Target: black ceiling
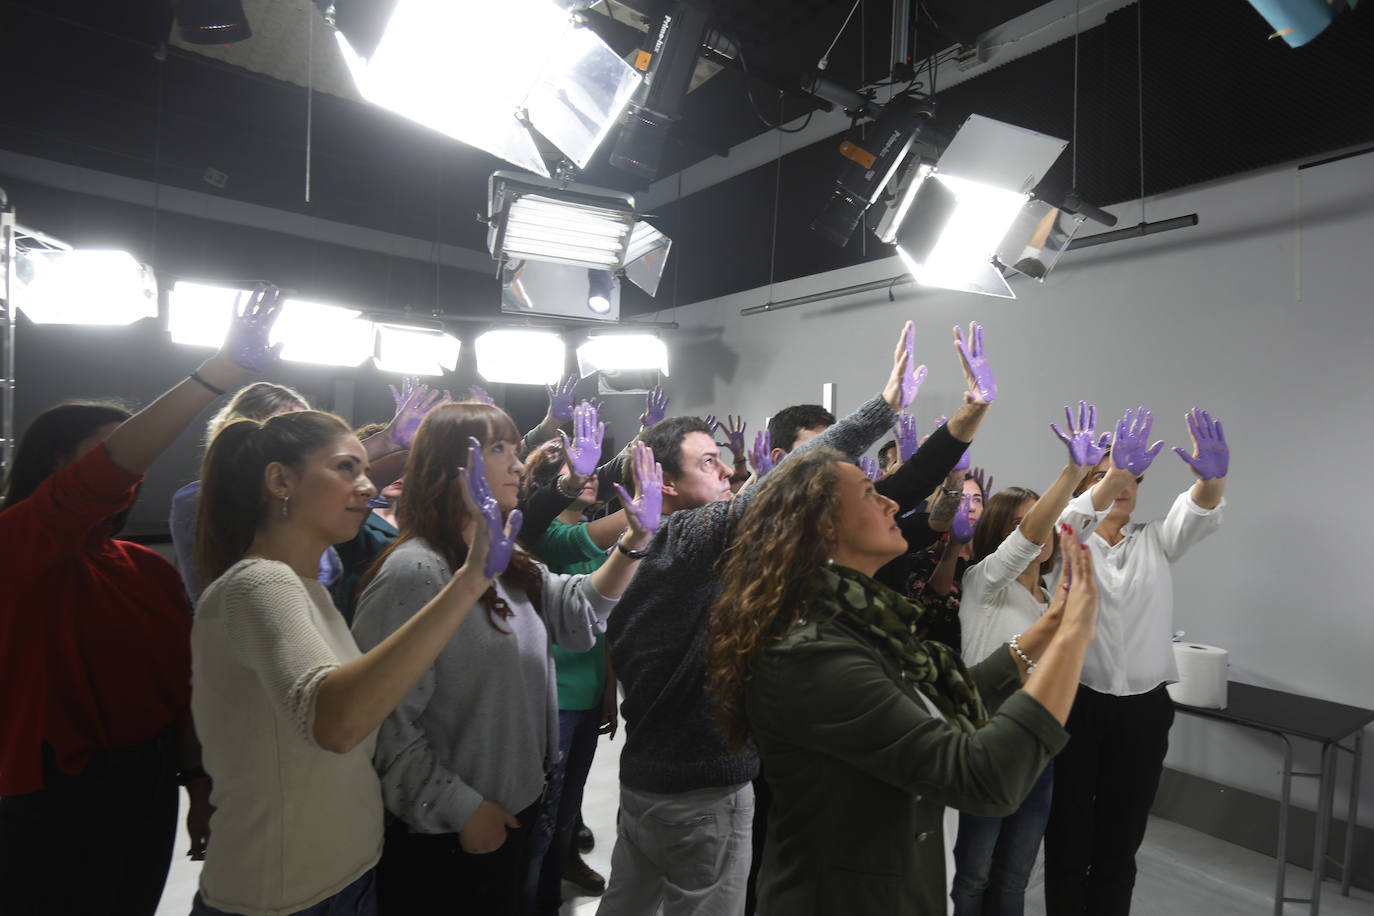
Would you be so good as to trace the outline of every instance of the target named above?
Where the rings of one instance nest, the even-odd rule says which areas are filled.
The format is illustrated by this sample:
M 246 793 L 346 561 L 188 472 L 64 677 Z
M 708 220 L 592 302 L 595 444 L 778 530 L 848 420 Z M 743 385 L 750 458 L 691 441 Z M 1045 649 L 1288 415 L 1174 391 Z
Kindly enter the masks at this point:
M 6 98 L 0 105 L 0 149 L 444 244 L 483 251 L 486 178 L 502 162 L 372 107 L 317 92 L 311 99 L 311 200 L 305 201 L 307 91 L 300 87 L 174 49 L 156 53 L 172 22 L 159 0 L 138 5 L 77 0 L 6 0 L 0 4 L 0 52 L 6 64 Z M 1245 0 L 1149 0 L 1120 10 L 1080 38 L 1077 183 L 1085 198 L 1104 205 L 1138 197 L 1141 180 L 1138 118 L 1145 120 L 1145 191 L 1155 193 L 1374 139 L 1374 16 L 1365 4 L 1301 50 L 1264 38 L 1269 30 Z M 673 257 L 658 300 L 627 294 L 626 311 L 648 311 L 889 254 L 869 237 L 836 250 L 806 230 L 827 192 L 838 162 L 832 137 L 661 210 L 661 227 L 674 238 Z M 753 96 L 769 118 L 803 115 L 809 105 L 800 95 L 779 96 L 774 85 L 796 86 L 834 37 L 853 0 L 738 0 L 720 5 L 716 24 L 742 47 L 753 74 Z M 1073 42 L 1064 42 L 938 93 L 938 122 L 950 130 L 972 111 L 1068 138 L 1073 126 Z M 765 131 L 746 91 L 746 76 L 729 67 L 691 93 L 664 164 L 667 174 Z M 450 314 L 494 314 L 497 302 L 491 278 L 352 254 L 374 274 L 417 277 L 396 298 L 437 304 Z M 967 39 L 1039 5 L 1031 0 L 926 0 L 916 21 L 916 59 Z M 829 77 L 850 87 L 875 82 L 889 73 L 891 4 L 865 0 L 830 57 Z M 149 237 L 128 243 L 161 268 L 185 271 L 193 263 L 185 236 L 211 230 L 189 218 L 154 220 Z M 298 240 L 270 265 L 297 285 L 339 286 L 327 276 L 347 257 Z M 597 25 L 619 50 L 628 51 L 639 34 L 622 22 Z M 625 187 L 627 179 L 604 165 L 592 165 L 586 178 Z M 1046 182 L 1067 188 L 1072 159 L 1066 154 Z M 274 244 L 260 239 L 230 247 L 245 258 Z M 203 181 L 207 167 L 229 176 L 222 189 Z M 268 271 L 221 263 L 220 268 L 253 277 Z M 213 262 L 210 244 L 200 241 L 200 264 Z M 1135 103 L 1143 85 L 1144 111 Z

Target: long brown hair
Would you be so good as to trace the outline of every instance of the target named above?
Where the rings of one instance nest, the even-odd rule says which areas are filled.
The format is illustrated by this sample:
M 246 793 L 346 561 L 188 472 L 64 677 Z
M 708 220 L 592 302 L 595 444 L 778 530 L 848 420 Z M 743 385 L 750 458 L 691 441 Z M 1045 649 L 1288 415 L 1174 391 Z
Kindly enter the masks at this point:
M 743 515 L 731 546 L 724 556 L 723 589 L 711 612 L 705 658 L 708 680 L 714 693 L 721 730 L 729 747 L 737 753 L 749 736 L 744 706 L 744 691 L 762 651 L 782 639 L 803 615 L 807 597 L 798 590 L 803 580 L 830 557 L 834 544 L 825 531 L 837 511 L 838 464 L 847 460 L 834 449 L 819 448 L 788 459 L 764 479 L 760 490 Z
M 221 428 L 211 442 L 201 465 L 201 485 L 196 519 L 195 566 L 202 582 L 211 582 L 246 554 L 271 502 L 263 473 L 270 463 L 277 462 L 299 471 L 303 469 L 309 453 L 353 432 L 344 420 L 335 415 L 319 411 L 301 411 L 279 414 L 264 421 L 237 418 Z
M 1011 533 L 1018 523 L 1016 517 L 1020 506 L 1027 501 L 1039 501 L 1040 495 L 1032 490 L 1020 487 L 1006 487 L 985 501 L 984 508 L 972 540 L 971 565 L 981 562 L 994 552 Z M 1058 555 L 1058 539 L 1051 532 L 1051 537 L 1054 547 L 1049 558 L 1040 565 L 1039 575 L 1044 576 L 1052 569 Z
M 466 559 L 468 548 L 464 535 L 468 516 L 464 503 L 458 471 L 468 464 L 468 437 L 475 437 L 484 447 L 496 441 L 520 442 L 521 435 L 513 420 L 502 409 L 481 402 L 445 402 L 428 413 L 418 429 L 406 463 L 405 483 L 396 513 L 400 524 L 397 540 L 379 556 L 358 585 L 360 595 L 396 548 L 417 537 L 442 556 L 452 572 L 456 572 Z M 528 553 L 517 548 L 501 580 L 523 590 L 537 611 L 541 610 L 542 580 L 540 570 Z M 492 587 L 482 597 L 494 627 L 498 617 L 509 617 L 511 613 Z

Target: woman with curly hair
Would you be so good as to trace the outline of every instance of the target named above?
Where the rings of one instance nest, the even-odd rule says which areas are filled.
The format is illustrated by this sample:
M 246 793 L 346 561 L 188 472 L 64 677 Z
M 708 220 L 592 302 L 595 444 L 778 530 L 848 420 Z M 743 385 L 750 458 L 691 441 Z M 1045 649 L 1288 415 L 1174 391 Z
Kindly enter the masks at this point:
M 1048 612 L 1012 644 L 968 670 L 948 647 L 917 638 L 921 610 L 872 578 L 877 569 L 907 549 L 895 520 L 897 504 L 879 495 L 861 470 L 833 450 L 819 449 L 787 461 L 770 474 L 744 516 L 726 562 L 721 596 L 714 607 L 706 657 L 725 737 L 733 749 L 753 738 L 770 778 L 775 802 L 767 833 L 759 884 L 759 909 L 765 913 L 944 913 L 948 888 L 943 824 L 947 807 L 997 816 L 1013 812 L 1067 736 L 1063 727 L 1075 694 L 1084 650 L 1094 635 L 1097 600 L 1090 558 L 1067 529 L 1062 533 L 1067 573 Z

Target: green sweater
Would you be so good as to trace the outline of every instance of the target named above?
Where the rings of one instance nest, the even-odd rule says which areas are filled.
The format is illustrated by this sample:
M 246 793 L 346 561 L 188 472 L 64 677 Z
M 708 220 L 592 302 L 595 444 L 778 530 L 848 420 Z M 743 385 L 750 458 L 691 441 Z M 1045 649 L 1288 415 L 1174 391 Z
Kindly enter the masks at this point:
M 554 646 L 552 651 L 555 662 L 559 710 L 579 711 L 600 708 L 606 683 L 605 636 L 598 633 L 595 646 L 588 652 L 574 652 Z M 533 546 L 534 553 L 554 572 L 569 574 L 591 574 L 605 562 L 607 553 L 590 540 L 585 525 L 569 525 L 556 518 Z
M 986 727 L 967 735 L 934 717 L 904 678 L 896 655 L 839 621 L 798 624 L 782 641 L 764 651 L 745 693 L 746 712 L 773 795 L 758 886 L 760 911 L 800 916 L 811 914 L 933 914 L 947 911 L 942 820 L 945 806 L 984 816 L 1006 816 L 1017 808 L 1047 763 L 1067 743 L 1068 734 L 1041 704 L 1021 690 L 1017 668 L 1005 648 L 969 670 L 992 715 Z

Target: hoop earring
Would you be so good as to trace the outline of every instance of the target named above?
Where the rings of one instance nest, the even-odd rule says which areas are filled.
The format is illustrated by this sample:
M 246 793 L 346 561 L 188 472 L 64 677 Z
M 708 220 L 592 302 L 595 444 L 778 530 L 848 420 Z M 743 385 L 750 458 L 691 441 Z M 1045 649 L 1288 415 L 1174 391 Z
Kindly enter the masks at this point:
M 282 497 L 281 516 L 281 521 L 286 523 L 289 519 L 289 503 L 290 497 L 287 495 Z

